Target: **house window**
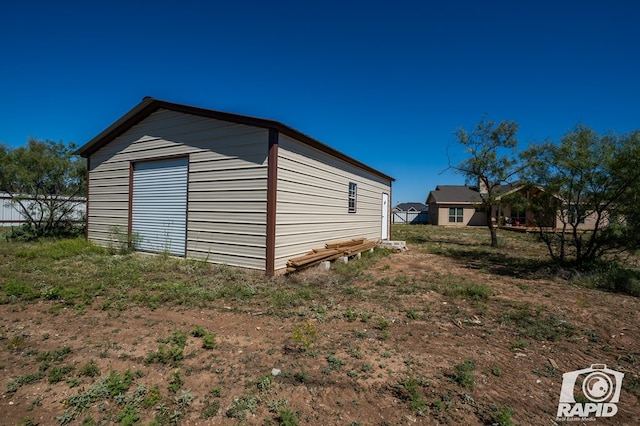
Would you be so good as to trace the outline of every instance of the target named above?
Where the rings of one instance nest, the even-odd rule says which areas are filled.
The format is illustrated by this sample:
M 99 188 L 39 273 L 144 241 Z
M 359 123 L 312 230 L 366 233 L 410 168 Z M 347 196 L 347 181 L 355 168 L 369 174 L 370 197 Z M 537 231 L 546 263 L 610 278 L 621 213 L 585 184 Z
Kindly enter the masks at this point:
M 463 221 L 463 208 L 449 208 L 449 222 L 452 223 L 462 223 Z
M 357 187 L 356 183 L 351 182 L 349 183 L 348 204 L 348 212 L 351 213 L 355 213 L 356 211 L 357 197 Z
M 569 209 L 569 223 L 573 225 L 582 224 L 586 223 L 585 222 L 586 213 L 583 208 L 580 208 L 576 206 L 570 206 Z
M 511 219 L 513 224 L 517 226 L 521 226 L 526 225 L 527 220 L 526 219 L 526 213 L 527 212 L 523 211 L 514 210 L 513 212 L 512 210 L 512 215 Z

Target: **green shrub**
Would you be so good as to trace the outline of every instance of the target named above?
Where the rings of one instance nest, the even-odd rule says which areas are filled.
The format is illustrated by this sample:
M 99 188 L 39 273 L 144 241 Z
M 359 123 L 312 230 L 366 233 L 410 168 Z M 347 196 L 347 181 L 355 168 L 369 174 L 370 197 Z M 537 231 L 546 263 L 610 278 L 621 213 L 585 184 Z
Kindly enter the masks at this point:
M 402 385 L 408 394 L 408 398 L 411 409 L 420 415 L 424 415 L 427 405 L 427 403 L 422 391 L 419 381 L 413 377 L 410 377 L 402 382 Z
M 38 299 L 39 297 L 38 293 L 28 284 L 11 279 L 1 289 L 9 296 L 17 298 L 21 300 L 28 301 Z
M 515 424 L 511 418 L 513 411 L 510 407 L 503 405 L 492 405 L 490 408 L 488 425 L 489 424 L 497 426 L 514 426 Z
M 66 375 L 74 370 L 74 367 L 70 366 L 65 366 L 61 367 L 55 366 L 48 370 L 48 381 L 51 385 L 59 382 L 63 380 Z
M 175 393 L 184 385 L 184 381 L 183 381 L 180 369 L 176 369 L 173 374 L 171 380 L 170 380 L 168 388 L 170 392 Z
M 216 342 L 215 338 L 213 334 L 209 332 L 207 332 L 203 337 L 202 348 L 210 350 L 215 348 L 216 346 Z
M 450 376 L 453 381 L 457 383 L 464 388 L 468 388 L 473 389 L 475 386 L 475 379 L 473 375 L 473 371 L 475 368 L 475 364 L 472 360 L 468 359 L 462 363 L 455 366 L 453 372 Z
M 290 408 L 286 407 L 279 410 L 278 415 L 279 413 L 279 420 L 281 425 L 286 426 L 297 426 L 298 424 L 297 417 L 295 413 Z
M 578 276 L 572 280 L 574 284 L 591 288 L 595 288 L 606 291 L 625 294 L 636 297 L 640 297 L 640 271 L 633 269 L 627 268 L 615 262 L 610 262 L 605 264 L 597 266 L 590 273 L 586 273 Z
M 90 359 L 90 361 L 79 369 L 78 374 L 79 375 L 81 376 L 96 377 L 100 375 L 100 371 L 95 361 L 96 360 Z

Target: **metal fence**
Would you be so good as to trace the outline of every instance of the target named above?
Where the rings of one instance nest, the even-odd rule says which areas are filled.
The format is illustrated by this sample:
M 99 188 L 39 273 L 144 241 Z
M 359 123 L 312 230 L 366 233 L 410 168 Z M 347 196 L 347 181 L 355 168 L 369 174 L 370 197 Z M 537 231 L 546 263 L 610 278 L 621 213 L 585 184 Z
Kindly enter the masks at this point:
M 12 202 L 9 194 L 5 193 L 0 193 L 0 226 L 18 226 L 24 223 L 25 219 L 20 212 Z M 86 198 L 78 198 L 73 200 L 77 202 L 72 218 L 76 220 L 82 220 L 86 211 Z
M 394 211 L 392 215 L 392 224 L 428 224 L 428 212 L 424 212 L 410 211 L 412 212 L 404 211 Z

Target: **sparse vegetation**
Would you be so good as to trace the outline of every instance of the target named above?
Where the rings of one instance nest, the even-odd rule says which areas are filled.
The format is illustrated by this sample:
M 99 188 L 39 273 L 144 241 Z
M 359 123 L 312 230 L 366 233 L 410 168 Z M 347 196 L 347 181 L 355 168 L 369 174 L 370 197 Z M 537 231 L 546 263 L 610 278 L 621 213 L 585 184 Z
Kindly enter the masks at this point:
M 293 339 L 295 343 L 299 345 L 302 349 L 307 350 L 313 345 L 317 338 L 317 330 L 315 325 L 308 321 L 303 324 L 296 326 L 293 332 Z
M 554 414 L 562 373 L 569 369 L 567 362 L 576 351 L 625 373 L 623 392 L 639 395 L 640 337 L 623 323 L 635 318 L 640 302 L 598 282 L 604 273 L 628 279 L 618 286 L 632 289 L 635 268 L 630 261 L 623 268 L 578 273 L 559 269 L 545 259 L 545 247 L 532 235 L 501 232 L 498 248 L 488 246 L 489 235 L 482 229 L 450 229 L 425 226 L 402 226 L 394 228 L 395 238 L 410 241 L 410 252 L 397 255 L 375 253 L 324 272 L 310 271 L 268 279 L 254 272 L 197 261 L 106 250 L 81 240 L 0 243 L 0 260 L 9 268 L 0 268 L 0 307 L 4 320 L 0 335 L 0 365 L 5 393 L 0 409 L 11 414 L 7 402 L 18 401 L 30 414 L 8 420 L 14 424 L 42 418 L 57 418 L 59 424 L 188 424 L 198 418 L 213 424 L 257 423 L 264 424 L 365 424 L 371 415 L 379 415 L 380 398 L 394 396 L 399 402 L 378 424 L 396 424 L 416 420 L 431 424 L 543 424 Z M 512 395 L 537 382 L 545 392 L 532 393 L 532 404 L 548 408 L 534 411 Z M 623 409 L 616 419 L 623 424 L 632 420 Z M 561 365 L 557 369 L 546 361 L 552 357 Z
M 400 399 L 407 401 L 411 410 L 419 415 L 424 416 L 427 408 L 427 403 L 423 393 L 421 384 L 415 377 L 411 376 L 401 381 L 396 387 L 396 393 Z
M 454 366 L 454 369 L 450 376 L 452 380 L 464 388 L 468 388 L 473 389 L 476 384 L 473 372 L 476 366 L 475 362 L 469 359 L 468 359 L 463 362 Z

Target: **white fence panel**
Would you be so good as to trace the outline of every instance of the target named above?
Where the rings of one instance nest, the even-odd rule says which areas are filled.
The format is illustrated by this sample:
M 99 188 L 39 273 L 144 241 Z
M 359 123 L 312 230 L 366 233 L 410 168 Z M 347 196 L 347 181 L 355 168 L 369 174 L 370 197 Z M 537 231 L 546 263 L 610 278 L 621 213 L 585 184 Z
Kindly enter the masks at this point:
M 12 202 L 9 194 L 5 193 L 0 193 L 0 226 L 18 226 L 24 223 L 25 219 L 20 212 Z M 78 198 L 76 208 L 75 206 L 73 217 L 74 220 L 84 220 L 84 216 L 86 211 L 86 198 Z
M 394 211 L 392 218 L 392 223 L 397 224 L 424 224 L 428 223 L 428 212 L 412 212 L 402 211 Z

